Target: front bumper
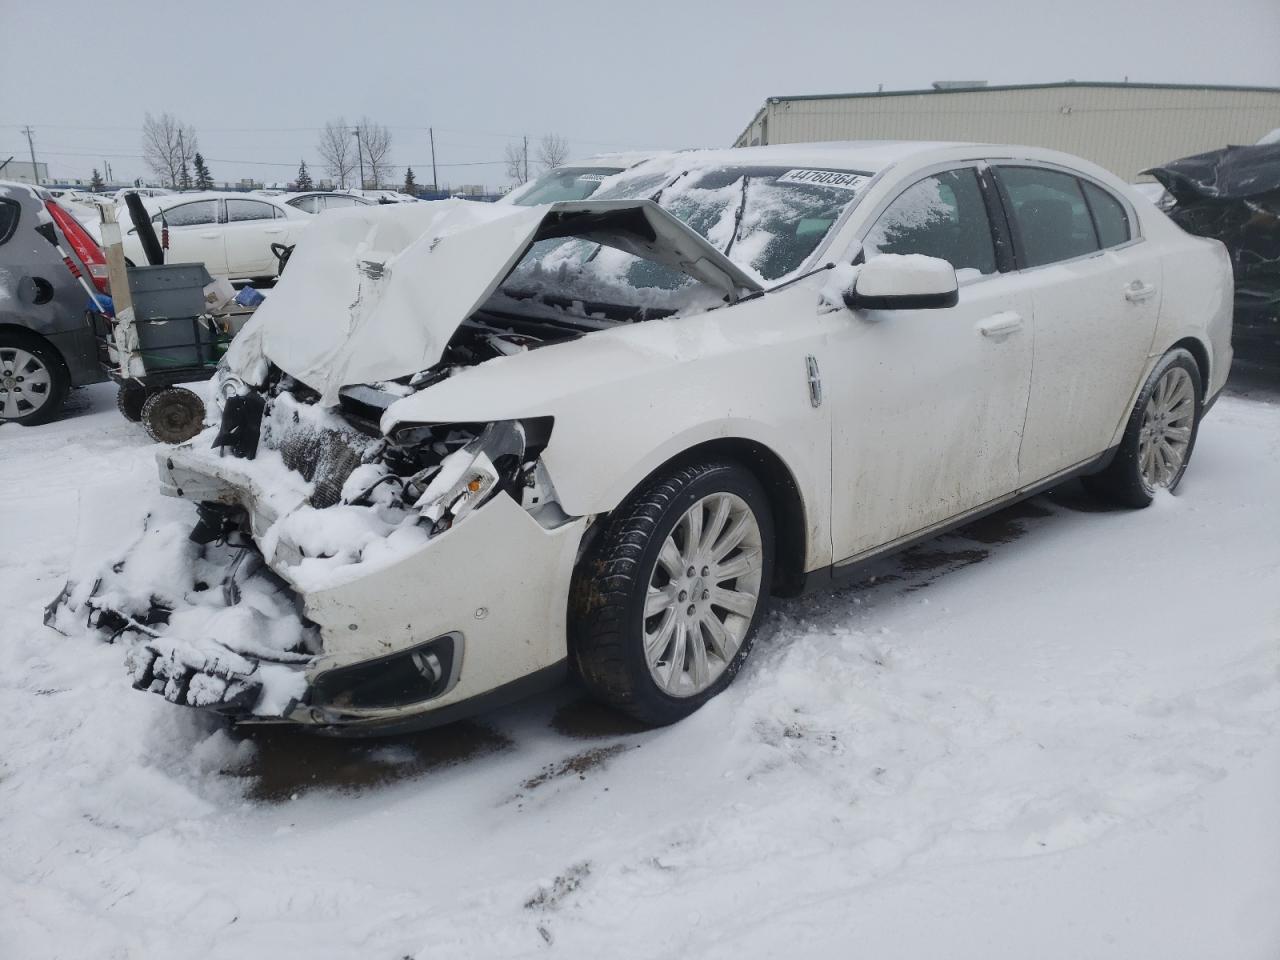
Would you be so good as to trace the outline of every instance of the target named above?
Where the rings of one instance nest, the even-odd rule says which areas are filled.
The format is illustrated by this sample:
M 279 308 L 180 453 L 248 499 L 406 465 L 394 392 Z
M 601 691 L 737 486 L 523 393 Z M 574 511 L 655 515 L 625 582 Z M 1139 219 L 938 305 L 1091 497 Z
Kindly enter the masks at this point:
M 567 656 L 566 624 L 568 588 L 587 518 L 569 518 L 549 527 L 502 492 L 447 530 L 390 560 L 349 563 L 320 586 L 303 574 L 299 557 L 269 535 L 274 524 L 295 510 L 305 509 L 308 488 L 282 467 L 279 477 L 246 461 L 185 447 L 158 454 L 162 491 L 171 496 L 243 509 L 254 544 L 247 547 L 266 569 L 259 570 L 293 598 L 298 613 L 319 638 L 313 654 L 263 657 L 237 643 L 234 650 L 206 637 L 180 637 L 164 622 L 145 623 L 98 600 L 113 593 L 98 589 L 85 601 L 92 626 L 134 635 L 128 661 L 135 686 L 157 692 L 176 703 L 215 710 L 242 722 L 298 724 L 338 732 L 375 734 L 410 729 L 454 719 L 472 703 L 480 710 L 497 698 L 517 694 L 561 672 Z M 402 672 L 408 663 L 429 664 L 422 676 L 441 681 L 382 685 L 378 696 L 352 696 L 353 677 L 369 678 L 381 664 Z M 233 571 L 225 595 L 238 594 Z

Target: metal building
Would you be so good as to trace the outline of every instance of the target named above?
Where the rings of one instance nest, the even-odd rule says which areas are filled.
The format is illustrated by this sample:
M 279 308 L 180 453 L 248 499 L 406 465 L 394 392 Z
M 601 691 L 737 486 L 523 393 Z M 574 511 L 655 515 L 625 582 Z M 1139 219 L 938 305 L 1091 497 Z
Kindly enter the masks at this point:
M 0 160 L 0 179 L 38 185 L 49 182 L 47 163 L 41 162 L 33 166 L 29 161 L 19 161 L 11 158 L 7 160 Z
M 735 146 L 861 139 L 907 139 L 1015 143 L 1057 149 L 1085 157 L 1131 181 L 1144 169 L 1178 158 L 1230 145 L 1251 144 L 1280 125 L 1280 88 L 1126 83 L 1067 82 L 1029 85 L 987 86 L 981 81 L 936 84 L 932 90 L 770 97 L 736 141 Z

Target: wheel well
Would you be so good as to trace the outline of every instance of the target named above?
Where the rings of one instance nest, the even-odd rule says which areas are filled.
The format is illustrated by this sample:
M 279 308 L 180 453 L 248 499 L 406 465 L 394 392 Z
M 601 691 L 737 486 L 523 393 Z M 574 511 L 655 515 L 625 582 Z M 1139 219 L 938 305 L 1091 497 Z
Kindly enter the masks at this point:
M 651 473 L 650 477 L 693 462 L 714 458 L 734 461 L 753 473 L 764 489 L 773 511 L 776 549 L 772 589 L 773 594 L 784 596 L 798 595 L 802 591 L 807 543 L 807 526 L 803 501 L 797 484 L 790 470 L 776 453 L 762 444 L 741 438 L 721 438 L 702 443 L 688 449 L 667 461 Z
M 53 360 L 57 362 L 62 369 L 63 374 L 69 376 L 69 369 L 61 352 L 50 340 L 26 327 L 14 324 L 0 324 L 0 336 L 8 335 L 45 349 Z
M 1202 390 L 1207 394 L 1209 387 L 1210 368 L 1207 350 L 1200 341 L 1192 337 L 1187 337 L 1172 345 L 1171 350 L 1181 348 L 1187 350 L 1195 360 L 1201 377 Z

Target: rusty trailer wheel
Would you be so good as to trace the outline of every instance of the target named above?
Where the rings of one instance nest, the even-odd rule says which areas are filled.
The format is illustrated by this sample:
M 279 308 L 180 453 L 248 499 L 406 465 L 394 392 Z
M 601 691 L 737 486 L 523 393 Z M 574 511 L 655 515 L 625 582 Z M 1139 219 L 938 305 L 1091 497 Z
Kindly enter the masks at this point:
M 171 387 L 158 391 L 147 398 L 142 408 L 142 421 L 150 437 L 157 442 L 173 444 L 185 442 L 198 434 L 202 428 L 206 411 L 203 401 L 192 391 L 178 387 Z

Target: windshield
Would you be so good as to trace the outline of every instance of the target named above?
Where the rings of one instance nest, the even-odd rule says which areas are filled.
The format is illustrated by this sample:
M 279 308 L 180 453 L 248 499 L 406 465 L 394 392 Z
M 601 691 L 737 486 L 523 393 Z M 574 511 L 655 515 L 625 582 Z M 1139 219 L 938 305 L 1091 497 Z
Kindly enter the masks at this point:
M 620 167 L 564 167 L 548 171 L 532 183 L 528 190 L 512 201 L 516 204 L 530 206 L 561 201 L 575 201 L 585 199 L 595 193 L 606 179 L 621 172 Z
M 780 281 L 799 270 L 856 198 L 870 175 L 850 170 L 820 170 L 779 165 L 761 166 L 736 165 L 684 170 L 678 156 L 662 163 L 647 163 L 605 181 L 591 198 L 595 200 L 650 198 L 709 241 L 729 259 L 762 282 Z M 507 292 L 540 293 L 617 303 L 637 303 L 680 310 L 684 298 L 679 295 L 696 281 L 666 266 L 578 238 L 544 240 L 535 244 L 509 276 L 503 288 Z

